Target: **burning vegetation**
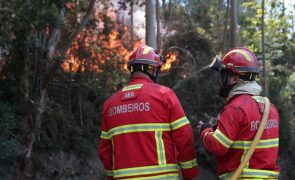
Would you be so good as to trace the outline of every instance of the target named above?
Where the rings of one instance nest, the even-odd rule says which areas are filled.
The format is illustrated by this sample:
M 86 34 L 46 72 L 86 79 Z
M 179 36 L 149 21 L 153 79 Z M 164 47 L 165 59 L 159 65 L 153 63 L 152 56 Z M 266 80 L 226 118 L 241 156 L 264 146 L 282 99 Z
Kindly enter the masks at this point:
M 98 22 L 93 23 L 91 27 L 86 27 L 78 36 L 76 40 L 69 49 L 66 54 L 66 59 L 61 65 L 63 70 L 67 72 L 72 72 L 74 73 L 87 71 L 97 73 L 104 71 L 104 68 L 107 61 L 111 61 L 112 66 L 122 70 L 127 70 L 127 64 L 129 56 L 133 49 L 137 47 L 144 42 L 139 38 L 132 40 L 130 32 L 129 27 L 113 19 L 110 14 L 104 16 L 104 17 L 97 15 L 97 19 L 105 18 L 106 19 L 113 22 L 111 26 L 106 26 Z M 171 67 L 171 63 L 176 60 L 177 54 L 169 52 L 165 55 L 166 61 L 162 68 L 163 71 L 169 71 Z

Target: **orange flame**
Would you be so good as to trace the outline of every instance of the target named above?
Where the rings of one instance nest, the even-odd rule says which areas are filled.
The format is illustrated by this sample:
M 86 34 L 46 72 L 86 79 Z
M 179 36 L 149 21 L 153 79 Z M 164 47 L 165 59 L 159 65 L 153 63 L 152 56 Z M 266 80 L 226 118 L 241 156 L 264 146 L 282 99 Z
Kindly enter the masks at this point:
M 85 70 L 97 72 L 102 72 L 102 65 L 106 63 L 106 61 L 112 60 L 117 61 L 113 63 L 121 69 L 127 70 L 127 65 L 128 59 L 132 49 L 130 47 L 131 37 L 128 31 L 128 26 L 118 25 L 107 35 L 96 33 L 91 29 L 87 29 L 80 33 L 76 40 L 66 54 L 66 59 L 62 66 L 65 71 L 70 72 L 85 71 Z M 138 40 L 134 42 L 133 47 L 138 47 L 142 42 Z M 79 50 L 86 54 L 86 57 L 79 55 Z M 118 30 L 116 30 L 120 28 L 121 35 Z M 131 50 L 126 49 L 128 46 Z
M 163 65 L 161 69 L 163 71 L 167 71 L 171 69 L 171 67 L 172 63 L 176 60 L 177 56 L 177 54 L 173 52 L 170 51 L 165 57 L 166 59 L 166 61 Z
M 128 60 L 131 53 L 133 49 L 138 47 L 142 44 L 141 40 L 132 41 L 128 26 L 126 26 L 120 23 L 117 23 L 110 32 L 109 34 L 104 34 L 100 24 L 97 24 L 97 29 L 88 28 L 83 31 L 78 35 L 76 40 L 66 54 L 66 59 L 61 66 L 63 70 L 67 72 L 71 72 L 75 73 L 79 71 L 83 72 L 84 71 L 99 72 L 103 71 L 104 66 L 107 62 L 109 66 L 113 66 L 122 70 L 127 70 Z M 176 60 L 177 54 L 170 52 L 166 56 L 166 63 L 163 65 L 162 70 L 167 71 L 171 68 L 171 63 Z M 130 44 L 131 41 L 134 44 Z

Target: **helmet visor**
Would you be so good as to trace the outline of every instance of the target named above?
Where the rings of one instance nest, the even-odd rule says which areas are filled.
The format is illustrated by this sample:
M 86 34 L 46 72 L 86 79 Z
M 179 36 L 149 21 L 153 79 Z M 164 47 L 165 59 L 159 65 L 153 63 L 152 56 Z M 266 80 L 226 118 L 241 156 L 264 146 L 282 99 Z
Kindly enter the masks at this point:
M 221 60 L 219 56 L 215 56 L 213 60 L 209 66 L 210 69 L 211 67 L 211 69 L 216 71 L 219 72 L 223 69 L 223 64 L 222 66 Z

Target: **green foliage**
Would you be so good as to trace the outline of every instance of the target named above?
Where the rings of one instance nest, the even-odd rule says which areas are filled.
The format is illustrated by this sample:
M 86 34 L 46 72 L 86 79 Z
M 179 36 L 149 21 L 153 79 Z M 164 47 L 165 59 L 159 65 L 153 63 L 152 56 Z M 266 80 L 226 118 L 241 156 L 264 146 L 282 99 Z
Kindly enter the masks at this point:
M 295 73 L 293 72 L 289 77 L 287 81 L 287 84 L 283 90 L 283 95 L 286 99 L 291 100 L 291 98 L 295 96 Z
M 20 139 L 18 136 L 17 131 L 18 127 L 16 115 L 16 108 L 2 101 L 0 101 L 0 130 L 1 128 L 0 135 L 0 168 L 2 169 L 0 172 L 0 179 L 5 179 L 5 177 L 8 177 L 10 173 L 14 172 L 14 168 L 18 167 L 17 166 L 17 157 L 19 153 L 20 149 Z M 6 168 L 1 168 L 1 167 L 5 167 Z
M 0 135 L 0 161 L 4 161 L 13 162 L 19 149 L 19 140 L 16 134 L 17 126 L 16 110 L 16 109 L 7 104 L 0 102 L 0 130 L 1 128 Z

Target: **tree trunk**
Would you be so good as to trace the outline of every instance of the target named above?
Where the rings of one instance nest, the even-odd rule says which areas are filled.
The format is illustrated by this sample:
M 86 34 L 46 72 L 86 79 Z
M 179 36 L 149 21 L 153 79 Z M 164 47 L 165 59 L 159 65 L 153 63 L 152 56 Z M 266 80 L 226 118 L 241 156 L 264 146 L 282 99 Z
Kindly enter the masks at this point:
M 227 39 L 227 28 L 228 30 L 227 25 L 228 27 L 229 12 L 230 0 L 227 0 L 227 5 L 226 14 L 224 28 L 223 43 L 222 50 L 222 54 L 225 52 Z
M 156 0 L 156 14 L 157 30 L 157 49 L 161 49 L 161 38 L 160 25 L 161 27 L 160 20 L 161 16 L 160 11 L 160 5 L 159 0 Z
M 155 0 L 146 0 L 146 34 L 146 44 L 154 48 L 157 48 L 156 35 L 156 28 L 155 11 Z
M 223 0 L 218 0 L 217 9 L 217 52 L 219 52 L 223 50 L 222 48 L 223 42 L 222 43 L 223 38 L 222 31 L 222 19 L 221 14 L 223 13 L 221 13 L 223 9 L 222 10 L 223 4 Z
M 234 47 L 237 45 L 237 25 L 236 10 L 236 2 L 235 0 L 231 0 L 231 9 L 230 7 L 231 12 L 230 15 L 231 19 L 230 17 L 231 27 L 230 26 L 231 37 L 230 35 L 231 42 L 230 46 L 233 48 Z
M 265 31 L 264 16 L 265 4 L 264 6 L 265 1 L 263 0 L 262 0 L 262 15 L 261 19 L 262 25 L 262 56 L 263 68 L 263 72 L 264 88 L 264 96 L 268 96 L 268 89 L 267 80 L 266 71 L 267 73 L 266 69 L 265 54 Z
M 131 17 L 130 21 L 131 21 L 130 27 L 131 41 L 134 42 L 134 14 L 133 16 L 134 10 L 134 3 L 135 2 L 131 1 L 130 6 L 130 19 Z

